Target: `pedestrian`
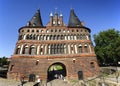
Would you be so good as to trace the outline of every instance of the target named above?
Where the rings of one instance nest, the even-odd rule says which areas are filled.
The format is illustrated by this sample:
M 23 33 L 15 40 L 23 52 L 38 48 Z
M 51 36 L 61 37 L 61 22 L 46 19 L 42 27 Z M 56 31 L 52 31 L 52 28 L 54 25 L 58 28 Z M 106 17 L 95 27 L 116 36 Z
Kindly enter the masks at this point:
M 39 77 L 37 80 L 38 86 L 41 86 L 41 79 Z

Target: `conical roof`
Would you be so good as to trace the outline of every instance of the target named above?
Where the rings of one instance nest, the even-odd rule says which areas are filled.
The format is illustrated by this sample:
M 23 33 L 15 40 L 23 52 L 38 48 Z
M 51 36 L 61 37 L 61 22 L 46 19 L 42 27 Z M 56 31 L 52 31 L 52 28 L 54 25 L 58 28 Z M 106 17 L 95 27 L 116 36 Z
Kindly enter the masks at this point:
M 41 20 L 40 10 L 37 10 L 37 11 L 30 21 L 29 22 L 29 26 L 39 26 L 43 27 L 42 18 Z
M 68 27 L 81 27 L 82 26 L 80 21 L 78 17 L 76 15 L 73 9 L 71 9 L 70 14 L 69 20 Z

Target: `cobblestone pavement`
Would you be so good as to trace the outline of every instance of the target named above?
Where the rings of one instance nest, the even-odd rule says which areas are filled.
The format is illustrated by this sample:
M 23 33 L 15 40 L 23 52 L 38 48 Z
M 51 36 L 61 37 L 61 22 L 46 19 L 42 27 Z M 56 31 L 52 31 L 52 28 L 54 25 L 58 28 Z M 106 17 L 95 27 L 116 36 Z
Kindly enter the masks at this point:
M 0 78 L 0 86 L 16 86 L 20 85 L 20 82 L 11 80 L 7 80 L 2 78 Z
M 22 86 L 21 83 L 20 81 L 11 80 L 0 78 L 0 86 Z M 32 86 L 36 83 L 30 82 L 29 83 L 25 83 L 23 86 Z
M 46 83 L 48 84 L 45 83 L 40 86 L 71 86 L 73 85 L 65 81 L 57 79 L 58 80 L 53 80 L 53 81 Z M 0 78 L 0 86 L 22 86 L 20 81 L 11 80 Z M 28 82 L 23 85 L 24 86 L 37 86 L 35 84 L 37 83 L 35 82 Z
M 45 83 L 40 86 L 81 86 L 78 81 L 71 82 L 67 81 L 59 80 L 61 79 L 57 79 L 52 81 L 51 81 L 47 83 L 43 82 Z M 11 80 L 0 78 L 0 86 L 37 86 L 35 84 L 37 83 L 35 82 L 29 82 L 23 84 L 25 85 L 21 85 L 21 82 L 20 81 L 12 80 Z M 120 80 L 119 83 L 116 85 L 113 86 L 120 86 Z M 113 81 L 114 80 L 109 80 L 109 82 Z M 108 79 L 105 79 L 105 83 L 107 80 Z M 109 85 L 112 86 L 114 85 Z M 99 81 L 99 80 L 98 79 L 98 81 Z

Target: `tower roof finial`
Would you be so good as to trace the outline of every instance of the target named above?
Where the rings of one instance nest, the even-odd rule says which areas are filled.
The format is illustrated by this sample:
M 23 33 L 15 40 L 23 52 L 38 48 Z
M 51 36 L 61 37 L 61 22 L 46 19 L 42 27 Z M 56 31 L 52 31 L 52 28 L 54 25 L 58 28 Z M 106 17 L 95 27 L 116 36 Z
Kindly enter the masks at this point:
M 61 18 L 63 16 L 61 10 L 60 13 Z
M 57 6 L 55 9 L 55 14 L 59 14 L 57 12 Z
M 50 13 L 50 16 L 53 16 L 52 10 Z

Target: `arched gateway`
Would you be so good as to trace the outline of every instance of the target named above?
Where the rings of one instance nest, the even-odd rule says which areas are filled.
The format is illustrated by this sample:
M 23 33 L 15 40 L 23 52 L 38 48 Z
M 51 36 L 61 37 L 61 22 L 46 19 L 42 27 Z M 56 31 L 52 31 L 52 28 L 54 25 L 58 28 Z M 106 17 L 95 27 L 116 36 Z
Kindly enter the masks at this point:
M 59 62 L 55 62 L 57 63 L 53 63 L 53 64 L 49 66 L 47 73 L 47 77 L 48 81 L 55 79 L 59 79 L 57 78 L 61 79 L 65 79 L 63 78 L 66 77 L 67 73 L 66 72 L 66 68 L 64 64 Z
M 63 21 L 63 16 L 60 12 L 60 16 L 56 11 L 54 14 L 50 13 L 50 19 L 49 23 L 45 26 L 43 26 L 41 17 L 39 9 L 32 18 L 27 24 L 27 26 L 21 27 L 19 30 L 19 36 L 14 53 L 13 55 L 12 55 L 7 77 L 13 79 L 21 79 L 21 77 L 25 77 L 23 78 L 31 81 L 35 81 L 39 78 L 43 80 L 52 80 L 61 76 L 61 74 L 64 78 L 71 79 L 75 78 L 82 79 L 89 77 L 98 75 L 99 73 L 99 68 L 98 66 L 96 57 L 90 35 L 91 30 L 89 28 L 85 27 L 84 23 L 79 20 L 75 13 L 73 9 L 71 9 L 70 14 L 68 25 L 66 25 Z

